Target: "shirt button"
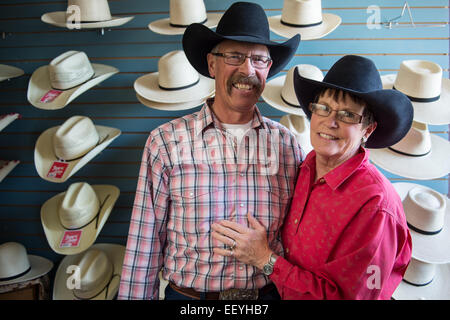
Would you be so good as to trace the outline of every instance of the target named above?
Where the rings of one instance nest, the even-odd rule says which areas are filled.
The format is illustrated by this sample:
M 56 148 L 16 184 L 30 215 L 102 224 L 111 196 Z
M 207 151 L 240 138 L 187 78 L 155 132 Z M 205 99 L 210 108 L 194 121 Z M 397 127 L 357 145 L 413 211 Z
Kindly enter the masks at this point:
M 191 197 L 195 195 L 193 194 L 195 193 L 191 192 L 189 194 Z
M 244 173 L 240 173 L 240 176 L 243 177 L 244 177 Z
M 241 202 L 240 207 L 244 207 L 244 203 L 242 203 Z
M 244 268 L 245 267 L 241 266 L 240 265 L 239 270 L 244 270 Z
M 289 248 L 286 248 L 286 253 L 289 253 Z
M 296 225 L 298 223 L 298 219 L 295 219 L 294 222 Z
M 319 181 L 321 183 L 325 183 L 325 181 L 322 177 Z

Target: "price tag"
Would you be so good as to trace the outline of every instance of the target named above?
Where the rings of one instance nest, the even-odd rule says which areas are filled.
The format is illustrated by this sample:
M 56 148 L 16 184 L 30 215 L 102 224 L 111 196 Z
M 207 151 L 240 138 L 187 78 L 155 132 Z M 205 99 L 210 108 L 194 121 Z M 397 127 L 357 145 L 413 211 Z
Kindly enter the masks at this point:
M 49 91 L 40 99 L 40 102 L 45 103 L 50 103 L 54 101 L 63 91 L 55 90 L 53 89 Z
M 59 246 L 61 248 L 67 248 L 78 247 L 80 243 L 82 232 L 82 230 L 68 230 L 64 232 L 64 233 Z
M 68 163 L 58 161 L 54 161 L 48 173 L 47 172 L 47 177 L 52 178 L 61 179 L 63 176 L 68 166 Z

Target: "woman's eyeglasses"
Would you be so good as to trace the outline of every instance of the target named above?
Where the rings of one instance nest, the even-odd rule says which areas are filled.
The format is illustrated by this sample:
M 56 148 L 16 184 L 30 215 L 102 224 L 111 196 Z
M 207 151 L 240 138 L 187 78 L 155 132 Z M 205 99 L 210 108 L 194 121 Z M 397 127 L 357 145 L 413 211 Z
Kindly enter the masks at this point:
M 336 111 L 336 119 L 345 123 L 352 124 L 357 124 L 361 123 L 363 116 L 356 113 L 345 110 L 336 110 L 329 107 L 329 106 L 317 103 L 310 103 L 310 104 L 309 108 L 311 112 L 319 116 L 324 117 L 328 117 L 331 113 L 332 111 Z

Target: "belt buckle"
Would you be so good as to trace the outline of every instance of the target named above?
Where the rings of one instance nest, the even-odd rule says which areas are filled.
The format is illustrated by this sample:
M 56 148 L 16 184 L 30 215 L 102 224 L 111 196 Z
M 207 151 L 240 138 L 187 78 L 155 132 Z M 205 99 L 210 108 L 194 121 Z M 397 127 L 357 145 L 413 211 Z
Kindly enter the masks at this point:
M 220 291 L 219 296 L 219 300 L 257 300 L 259 291 L 258 289 L 239 289 L 231 288 L 233 289 L 223 290 L 225 291 Z

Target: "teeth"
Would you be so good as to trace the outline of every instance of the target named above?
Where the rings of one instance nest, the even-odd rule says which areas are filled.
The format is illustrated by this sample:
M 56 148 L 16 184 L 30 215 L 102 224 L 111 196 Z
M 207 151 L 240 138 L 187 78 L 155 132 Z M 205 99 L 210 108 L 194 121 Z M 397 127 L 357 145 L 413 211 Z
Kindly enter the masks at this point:
M 326 139 L 332 140 L 336 140 L 337 138 L 333 136 L 322 133 L 319 133 L 320 136 Z
M 247 84 L 235 83 L 234 86 L 235 87 L 241 90 L 249 90 L 253 87 L 252 86 Z

